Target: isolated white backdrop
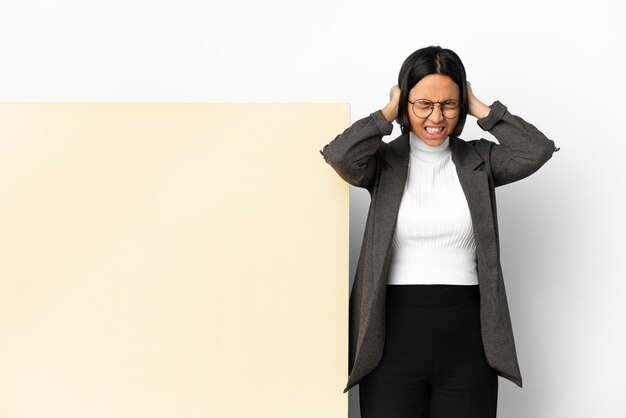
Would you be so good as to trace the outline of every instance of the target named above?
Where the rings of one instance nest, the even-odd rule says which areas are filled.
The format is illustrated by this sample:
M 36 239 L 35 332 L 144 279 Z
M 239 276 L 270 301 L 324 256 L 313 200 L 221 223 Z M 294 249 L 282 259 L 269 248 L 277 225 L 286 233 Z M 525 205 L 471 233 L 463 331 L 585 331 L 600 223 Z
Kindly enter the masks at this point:
M 416 49 L 434 44 L 455 50 L 463 60 L 476 97 L 487 104 L 499 99 L 511 112 L 534 124 L 561 148 L 542 169 L 527 179 L 497 189 L 502 259 L 524 388 L 500 378 L 499 416 L 518 417 L 626 417 L 626 385 L 621 378 L 626 370 L 626 298 L 624 169 L 625 55 L 622 42 L 626 35 L 618 2 L 599 0 L 585 5 L 562 2 L 443 1 L 429 2 L 318 1 L 314 2 L 277 1 L 121 0 L 0 0 L 0 101 L 348 102 L 355 121 L 384 106 L 403 60 Z M 369 198 L 366 191 L 352 187 L 351 224 L 351 279 L 357 259 Z M 462 138 L 495 140 L 469 117 Z M 358 389 L 351 390 L 351 416 L 358 416 Z M 398 125 L 386 141 L 401 135 Z M 334 139 L 320 137 L 320 146 Z

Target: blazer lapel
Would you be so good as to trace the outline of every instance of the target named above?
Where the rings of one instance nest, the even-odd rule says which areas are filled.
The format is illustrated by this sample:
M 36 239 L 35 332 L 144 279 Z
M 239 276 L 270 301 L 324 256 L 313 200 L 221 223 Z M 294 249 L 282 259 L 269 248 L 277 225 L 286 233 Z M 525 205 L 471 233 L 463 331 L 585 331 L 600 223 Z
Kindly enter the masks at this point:
M 497 278 L 499 251 L 496 238 L 495 225 L 496 221 L 492 209 L 492 196 L 495 192 L 489 182 L 489 178 L 485 168 L 485 162 L 473 145 L 456 137 L 450 136 L 450 144 L 453 158 L 460 183 L 464 191 L 471 215 L 477 251 L 479 279 L 481 288 L 498 284 Z
M 373 213 L 378 215 L 374 217 L 373 234 L 374 250 L 372 256 L 372 266 L 375 294 L 372 298 L 374 302 L 376 296 L 385 295 L 386 273 L 391 251 L 391 245 L 397 219 L 398 212 L 408 173 L 409 157 L 409 133 L 405 133 L 389 143 L 384 158 L 385 162 L 380 166 L 380 176 L 377 191 L 371 204 L 375 205 Z

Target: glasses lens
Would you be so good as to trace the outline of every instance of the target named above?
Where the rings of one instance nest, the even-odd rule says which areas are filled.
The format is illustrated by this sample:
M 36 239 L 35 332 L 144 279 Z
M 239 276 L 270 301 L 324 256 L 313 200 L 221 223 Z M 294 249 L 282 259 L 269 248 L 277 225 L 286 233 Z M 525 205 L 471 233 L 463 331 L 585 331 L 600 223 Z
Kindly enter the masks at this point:
M 458 102 L 454 101 L 449 101 L 451 102 L 446 102 L 442 107 L 442 112 L 443 110 L 444 117 L 448 118 L 448 119 L 457 117 L 459 114 L 460 110 L 460 106 Z
M 426 118 L 430 115 L 433 110 L 434 104 L 427 100 L 416 100 L 413 105 L 413 111 L 416 116 L 420 118 Z M 460 112 L 460 103 L 457 101 L 447 101 L 440 105 L 444 117 L 449 119 L 454 118 L 458 116 Z
M 433 106 L 432 102 L 425 100 L 416 100 L 413 105 L 413 111 L 416 116 L 421 118 L 425 118 L 429 116 L 432 110 L 432 106 Z

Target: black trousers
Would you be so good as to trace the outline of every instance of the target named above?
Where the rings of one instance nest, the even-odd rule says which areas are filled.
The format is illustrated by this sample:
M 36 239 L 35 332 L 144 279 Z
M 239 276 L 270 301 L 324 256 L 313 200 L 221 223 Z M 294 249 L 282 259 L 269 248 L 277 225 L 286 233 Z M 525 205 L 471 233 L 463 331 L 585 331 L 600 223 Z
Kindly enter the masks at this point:
M 359 386 L 361 418 L 494 418 L 497 411 L 498 381 L 496 370 L 487 364 L 481 336 L 480 315 L 480 298 L 478 285 L 467 286 L 438 284 L 434 285 L 386 285 L 386 330 L 384 350 L 381 361 L 376 369 L 362 379 Z

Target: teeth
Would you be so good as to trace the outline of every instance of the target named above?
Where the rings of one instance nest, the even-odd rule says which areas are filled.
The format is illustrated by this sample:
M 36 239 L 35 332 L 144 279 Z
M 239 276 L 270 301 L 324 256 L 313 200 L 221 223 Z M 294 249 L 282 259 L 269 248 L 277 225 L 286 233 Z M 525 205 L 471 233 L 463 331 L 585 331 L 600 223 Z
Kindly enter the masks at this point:
M 444 127 L 438 128 L 434 128 L 426 127 L 426 130 L 431 133 L 436 133 L 442 131 Z

